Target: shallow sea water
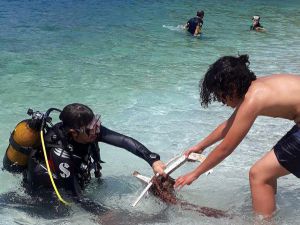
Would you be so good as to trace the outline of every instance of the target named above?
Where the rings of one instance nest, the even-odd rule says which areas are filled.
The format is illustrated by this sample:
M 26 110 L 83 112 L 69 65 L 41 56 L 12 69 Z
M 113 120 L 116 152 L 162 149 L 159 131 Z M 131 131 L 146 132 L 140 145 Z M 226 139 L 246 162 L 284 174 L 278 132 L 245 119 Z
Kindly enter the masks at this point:
M 98 0 L 84 1 L 75 0 L 71 1 L 2 1 L 0 3 L 0 91 L 0 125 L 0 154 L 4 155 L 10 133 L 18 122 L 26 117 L 27 108 L 44 111 L 51 107 L 61 108 L 68 103 L 79 102 L 86 104 L 102 115 L 103 124 L 110 128 L 133 137 L 160 155 L 166 161 L 203 138 L 216 126 L 230 115 L 231 110 L 216 103 L 205 109 L 200 107 L 198 84 L 210 64 L 223 55 L 249 54 L 250 68 L 259 76 L 275 73 L 300 73 L 300 18 L 299 1 L 221 1 L 215 0 L 191 1 L 102 1 Z M 141 201 L 137 208 L 131 208 L 132 204 L 145 186 L 130 175 L 135 169 L 149 177 L 152 173 L 150 167 L 143 161 L 124 150 L 101 144 L 102 157 L 105 162 L 101 185 L 94 180 L 86 191 L 86 195 L 112 208 L 116 213 L 110 221 L 100 222 L 97 217 L 74 205 L 68 213 L 59 214 L 60 210 L 46 204 L 29 204 L 28 196 L 20 186 L 21 176 L 15 176 L 0 170 L 0 196 L 16 191 L 27 201 L 11 204 L 0 203 L 1 225 L 22 224 L 55 224 L 59 225 L 80 224 L 208 224 L 253 224 L 248 176 L 249 169 L 254 162 L 264 155 L 294 123 L 279 119 L 259 118 L 245 139 L 231 156 L 215 168 L 213 175 L 204 176 L 178 193 L 180 198 L 199 205 L 225 210 L 234 216 L 230 219 L 214 219 L 172 206 L 168 206 L 151 195 Z M 298 224 L 300 220 L 299 180 L 291 175 L 279 179 L 277 201 L 279 209 L 275 217 L 276 224 Z M 182 29 L 183 24 L 200 9 L 205 11 L 203 34 L 200 38 L 193 38 Z M 260 14 L 262 25 L 267 29 L 266 33 L 248 32 L 254 14 Z M 197 165 L 190 163 L 175 171 L 173 178 L 192 169 Z

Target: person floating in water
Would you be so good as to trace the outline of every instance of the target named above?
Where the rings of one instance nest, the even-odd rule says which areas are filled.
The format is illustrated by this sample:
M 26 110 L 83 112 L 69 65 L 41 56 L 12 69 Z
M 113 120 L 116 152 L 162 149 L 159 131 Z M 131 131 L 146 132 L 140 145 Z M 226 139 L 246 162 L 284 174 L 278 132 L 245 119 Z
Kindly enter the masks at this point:
M 252 19 L 252 25 L 250 26 L 250 30 L 252 30 L 260 32 L 265 31 L 265 30 L 261 24 L 260 23 L 260 16 L 256 15 L 257 16 L 253 16 Z
M 197 36 L 201 34 L 202 27 L 203 23 L 204 11 L 200 10 L 202 11 L 197 11 L 196 17 L 189 19 L 185 26 L 185 30 L 186 28 L 188 32 L 190 32 L 193 36 Z
M 37 113 L 33 114 L 32 120 L 26 120 L 18 124 L 10 139 L 10 144 L 3 159 L 4 168 L 12 172 L 22 171 L 24 175 L 24 183 L 26 188 L 32 193 L 42 193 L 46 190 L 56 190 L 56 186 L 70 193 L 74 200 L 82 204 L 84 208 L 90 211 L 106 211 L 105 207 L 88 199 L 83 196 L 83 191 L 87 186 L 91 180 L 93 171 L 96 178 L 101 178 L 101 164 L 100 149 L 97 142 L 103 142 L 127 150 L 146 161 L 153 169 L 155 173 L 163 174 L 165 166 L 158 154 L 150 151 L 143 145 L 135 139 L 113 131 L 102 125 L 99 115 L 95 115 L 91 109 L 87 106 L 79 103 L 68 104 L 61 112 L 61 109 L 59 117 L 62 122 L 52 125 L 51 119 L 48 115 L 53 108 L 49 109 L 44 115 Z M 38 133 L 34 129 L 45 132 L 44 138 L 38 139 Z M 22 136 L 23 146 L 18 144 L 17 136 Z M 23 165 L 17 166 L 25 158 L 28 160 Z M 59 192 L 55 192 L 62 202 L 67 203 L 60 197 Z M 26 140 L 26 137 L 33 137 L 27 139 L 32 139 L 36 138 L 36 140 Z M 54 184 L 50 182 L 52 176 Z M 43 148 L 43 139 L 46 147 Z M 29 148 L 28 143 L 32 143 Z M 45 154 L 43 156 L 43 149 Z
M 264 116 L 287 119 L 295 122 L 291 130 L 280 139 L 274 147 L 252 166 L 249 172 L 249 176 L 253 208 L 254 212 L 261 217 L 269 219 L 273 216 L 276 209 L 276 203 L 275 196 L 277 189 L 277 182 L 278 178 L 292 173 L 300 179 L 300 75 L 280 74 L 266 76 L 257 78 L 255 74 L 248 68 L 249 62 L 247 55 L 242 55 L 238 57 L 226 56 L 220 58 L 210 66 L 204 77 L 200 83 L 200 94 L 202 106 L 206 107 L 212 102 L 217 101 L 234 109 L 234 111 L 229 119 L 220 124 L 209 135 L 194 146 L 189 148 L 185 153 L 186 156 L 193 152 L 201 153 L 207 148 L 220 141 L 214 148 L 204 161 L 194 170 L 184 175 L 177 178 L 174 186 L 180 189 L 186 185 L 190 185 L 204 173 L 217 165 L 233 152 L 247 134 L 258 116 Z

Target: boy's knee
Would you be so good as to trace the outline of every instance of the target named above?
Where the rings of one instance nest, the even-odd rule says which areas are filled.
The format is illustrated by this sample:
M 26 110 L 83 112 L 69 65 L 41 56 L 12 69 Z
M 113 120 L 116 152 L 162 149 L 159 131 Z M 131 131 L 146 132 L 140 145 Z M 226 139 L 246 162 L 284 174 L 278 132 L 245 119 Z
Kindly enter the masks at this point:
M 260 176 L 261 172 L 262 171 L 259 171 L 258 167 L 254 165 L 254 166 L 251 167 L 249 171 L 249 178 L 250 182 L 258 181 L 263 178 Z

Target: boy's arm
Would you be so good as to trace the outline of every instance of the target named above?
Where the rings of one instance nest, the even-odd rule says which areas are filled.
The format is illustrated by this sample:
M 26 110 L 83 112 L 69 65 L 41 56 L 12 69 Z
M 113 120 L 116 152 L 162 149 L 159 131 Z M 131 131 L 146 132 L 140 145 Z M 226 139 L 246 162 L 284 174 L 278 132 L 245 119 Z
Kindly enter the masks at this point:
M 190 184 L 202 174 L 214 167 L 222 161 L 229 155 L 233 152 L 233 151 L 243 139 L 246 135 L 257 117 L 258 113 L 258 109 L 254 107 L 254 102 L 246 101 L 248 102 L 244 102 L 239 106 L 237 108 L 233 114 L 232 119 L 232 124 L 229 129 L 223 141 L 207 156 L 206 160 L 202 163 L 193 171 L 185 175 L 180 177 L 176 180 L 175 187 L 179 187 L 181 188 L 185 185 Z
M 200 27 L 199 23 L 196 27 L 195 31 L 194 32 L 194 36 L 196 36 L 200 34 Z
M 230 116 L 230 118 L 222 123 L 206 137 L 196 145 L 192 147 L 185 153 L 187 156 L 192 152 L 196 152 L 200 153 L 202 152 L 208 147 L 223 139 L 232 125 L 234 117 L 235 117 L 236 111 Z
M 260 32 L 264 32 L 266 30 L 262 27 L 256 27 L 255 30 Z

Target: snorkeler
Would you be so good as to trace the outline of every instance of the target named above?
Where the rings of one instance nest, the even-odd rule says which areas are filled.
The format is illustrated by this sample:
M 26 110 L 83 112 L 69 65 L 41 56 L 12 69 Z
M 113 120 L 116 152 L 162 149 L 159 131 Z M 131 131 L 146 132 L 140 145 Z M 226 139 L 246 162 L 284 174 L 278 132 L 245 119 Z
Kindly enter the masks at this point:
M 300 76 L 283 74 L 272 75 L 258 78 L 248 67 L 249 63 L 247 55 L 242 55 L 238 57 L 225 56 L 218 59 L 215 63 L 211 65 L 200 83 L 200 94 L 202 106 L 207 107 L 211 102 L 218 101 L 235 110 L 229 118 L 218 126 L 209 135 L 194 146 L 189 148 L 185 153 L 186 156 L 194 152 L 201 153 L 207 148 L 220 141 L 213 149 L 204 162 L 199 165 L 196 169 L 182 176 L 178 177 L 175 183 L 175 187 L 180 188 L 191 184 L 204 173 L 217 165 L 233 152 L 247 134 L 258 116 L 264 116 L 287 119 L 295 122 L 295 124 L 288 133 L 279 140 L 276 145 L 251 167 L 249 174 L 250 185 L 252 197 L 253 210 L 256 214 L 265 219 L 271 218 L 276 209 L 276 203 L 275 196 L 277 189 L 277 182 L 278 178 L 292 173 L 300 179 Z
M 260 31 L 265 31 L 265 30 L 261 24 L 260 23 L 260 16 L 256 15 L 257 16 L 253 16 L 252 19 L 252 25 L 250 26 L 250 30 L 252 30 L 262 32 Z
M 194 17 L 189 20 L 188 21 L 185 26 L 185 30 L 186 28 L 192 35 L 196 36 L 201 34 L 202 27 L 203 23 L 204 11 L 200 10 L 202 11 L 197 11 L 196 17 Z
M 164 166 L 159 155 L 150 151 L 143 145 L 134 139 L 109 129 L 101 124 L 100 115 L 95 115 L 91 109 L 85 105 L 77 103 L 73 103 L 64 107 L 59 116 L 61 122 L 47 127 L 47 131 L 43 138 L 46 148 L 46 156 L 43 154 L 42 147 L 31 148 L 27 164 L 23 171 L 25 187 L 32 193 L 42 192 L 45 190 L 53 190 L 52 185 L 56 191 L 55 186 L 71 193 L 75 200 L 82 204 L 84 208 L 94 210 L 98 204 L 83 197 L 82 192 L 89 183 L 92 177 L 91 172 L 94 171 L 94 175 L 97 179 L 101 177 L 101 163 L 103 163 L 100 156 L 100 149 L 97 142 L 103 142 L 129 151 L 135 155 L 145 160 L 153 169 L 155 173 L 163 174 Z M 15 134 L 10 138 L 10 144 L 3 161 L 4 167 L 11 172 L 17 162 L 11 162 L 11 158 L 15 158 L 10 156 L 21 149 L 23 153 L 30 148 L 15 145 L 14 140 Z M 13 134 L 22 130 L 18 125 Z M 45 162 L 48 161 L 51 173 L 47 170 L 48 164 Z M 53 177 L 54 185 L 50 181 L 49 177 Z M 29 126 L 27 120 L 24 126 Z M 55 194 L 60 198 L 59 192 Z M 46 117 L 47 122 L 51 121 Z M 11 145 L 15 148 L 11 150 Z M 60 199 L 63 203 L 65 200 Z M 41 128 L 41 131 L 46 129 Z M 34 131 L 30 130 L 31 134 Z M 45 159 L 47 155 L 48 160 Z

